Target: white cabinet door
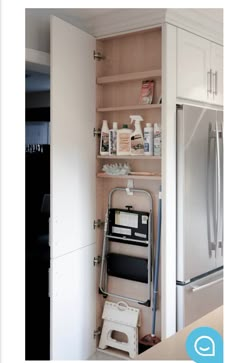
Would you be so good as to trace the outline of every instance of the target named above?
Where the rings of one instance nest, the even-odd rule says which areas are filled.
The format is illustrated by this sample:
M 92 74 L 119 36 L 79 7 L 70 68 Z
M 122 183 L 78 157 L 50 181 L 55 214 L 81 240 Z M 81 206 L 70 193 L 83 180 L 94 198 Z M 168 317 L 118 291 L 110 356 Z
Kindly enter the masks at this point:
M 93 258 L 96 252 L 95 243 L 77 251 L 52 260 L 51 265 L 50 287 L 52 292 L 50 298 L 51 302 L 50 319 L 51 330 L 50 331 L 51 348 L 50 355 L 52 360 L 85 360 L 93 354 L 96 349 L 95 345 L 96 341 L 93 336 L 96 322 L 96 290 L 94 274 L 95 268 L 93 265 Z
M 95 254 L 95 233 L 93 226 L 96 208 L 95 201 L 95 184 L 96 178 L 95 159 L 95 147 L 96 141 L 93 136 L 93 129 L 95 125 L 96 116 L 95 112 L 96 92 L 95 62 L 93 58 L 93 52 L 95 48 L 95 38 L 67 23 L 53 16 L 51 22 L 51 137 L 51 207 L 50 230 L 51 264 L 50 277 L 50 329 L 51 359 L 66 360 L 87 359 L 95 350 L 93 335 L 95 324 L 96 279 L 93 261 Z
M 91 36 L 75 27 L 55 17 L 52 17 L 51 26 L 51 226 L 51 257 L 54 258 L 91 244 L 95 242 L 95 232 L 93 228 L 93 222 L 95 218 L 95 194 L 96 166 L 95 147 L 96 141 L 93 136 L 93 130 L 96 118 L 96 85 L 95 62 L 93 56 L 93 52 L 95 48 L 95 39 Z
M 211 43 L 211 59 L 212 69 L 213 75 L 212 73 L 213 81 L 213 101 L 214 103 L 219 105 L 223 105 L 223 47 L 217 44 L 213 43 Z
M 210 42 L 205 39 L 188 32 L 181 29 L 177 29 L 177 97 L 206 102 L 209 96 L 207 91 L 210 86 L 209 84 L 210 59 Z

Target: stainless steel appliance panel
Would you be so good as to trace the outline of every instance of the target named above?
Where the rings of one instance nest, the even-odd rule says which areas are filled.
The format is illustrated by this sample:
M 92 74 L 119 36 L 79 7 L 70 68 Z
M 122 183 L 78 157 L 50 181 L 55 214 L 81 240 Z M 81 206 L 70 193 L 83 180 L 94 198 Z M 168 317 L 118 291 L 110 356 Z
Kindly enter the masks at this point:
M 208 276 L 191 283 L 185 286 L 181 286 L 177 285 L 177 332 L 194 321 L 220 306 L 223 304 L 223 270 L 221 270 Z
M 212 129 L 216 122 L 216 111 L 204 108 L 184 105 L 183 108 L 177 111 L 177 280 L 185 282 L 193 278 L 213 270 L 217 267 L 216 263 L 215 248 L 216 222 L 216 179 L 216 145 Z

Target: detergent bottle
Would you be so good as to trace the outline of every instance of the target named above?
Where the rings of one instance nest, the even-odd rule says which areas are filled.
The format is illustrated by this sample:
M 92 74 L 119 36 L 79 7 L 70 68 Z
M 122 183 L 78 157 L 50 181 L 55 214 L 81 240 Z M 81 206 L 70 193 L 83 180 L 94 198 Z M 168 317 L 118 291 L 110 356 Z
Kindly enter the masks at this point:
M 146 127 L 144 127 L 144 155 L 148 155 L 152 156 L 153 154 L 153 139 L 154 131 L 151 123 L 146 123 Z
M 117 155 L 130 155 L 131 151 L 130 150 L 130 141 L 132 130 L 128 128 L 128 124 L 124 124 L 122 128 L 117 130 Z
M 157 156 L 161 156 L 162 154 L 162 135 L 161 124 L 159 123 L 154 123 L 154 155 Z
M 140 155 L 144 154 L 144 142 L 143 135 L 141 127 L 141 123 L 143 120 L 143 118 L 139 115 L 132 115 L 130 116 L 131 122 L 131 124 L 134 120 L 135 124 L 134 123 L 135 128 L 133 132 L 132 132 L 130 137 L 131 141 L 131 155 Z

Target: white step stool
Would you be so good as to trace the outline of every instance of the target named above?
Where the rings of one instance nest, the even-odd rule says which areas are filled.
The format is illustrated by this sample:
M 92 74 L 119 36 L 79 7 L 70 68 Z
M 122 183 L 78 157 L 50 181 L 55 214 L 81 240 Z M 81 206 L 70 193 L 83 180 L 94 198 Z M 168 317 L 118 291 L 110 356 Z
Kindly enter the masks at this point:
M 129 356 L 134 359 L 138 352 L 138 328 L 140 325 L 140 310 L 135 308 L 129 307 L 128 304 L 122 301 L 117 303 L 114 303 L 106 301 L 104 307 L 102 319 L 104 319 L 102 331 L 100 340 L 99 344 L 99 348 L 106 349 L 108 346 L 129 352 Z M 111 336 L 113 331 L 124 333 L 128 337 L 128 342 L 124 342 L 118 341 Z

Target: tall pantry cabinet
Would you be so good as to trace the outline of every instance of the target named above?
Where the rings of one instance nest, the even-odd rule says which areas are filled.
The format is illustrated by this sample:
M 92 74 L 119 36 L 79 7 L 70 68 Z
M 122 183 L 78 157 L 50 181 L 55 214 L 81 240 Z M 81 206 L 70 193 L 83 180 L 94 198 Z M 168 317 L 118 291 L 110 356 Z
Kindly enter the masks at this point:
M 50 314 L 51 336 L 51 359 L 86 359 L 94 353 L 99 340 L 93 334 L 102 324 L 101 316 L 105 299 L 98 292 L 100 265 L 95 263 L 93 259 L 102 254 L 103 228 L 93 227 L 97 220 L 104 221 L 110 190 L 116 187 L 126 187 L 128 180 L 136 188 L 147 189 L 151 194 L 153 199 L 154 219 L 154 233 L 153 238 L 155 250 L 158 198 L 158 194 L 161 183 L 161 158 L 156 156 L 120 156 L 108 157 L 99 155 L 99 137 L 93 131 L 101 128 L 103 119 L 107 119 L 111 128 L 113 120 L 118 122 L 118 129 L 129 122 L 129 114 L 140 114 L 145 122 L 161 122 L 161 105 L 157 102 L 161 95 L 161 27 L 98 40 L 77 28 L 53 16 L 51 20 L 51 190 L 51 204 L 50 241 L 51 252 L 50 287 L 51 310 Z M 129 295 L 143 299 L 146 295 L 147 284 L 116 278 L 109 278 L 109 288 L 114 294 Z M 148 211 L 149 206 L 145 198 L 121 192 L 114 200 L 115 207 L 121 208 L 131 204 L 134 210 Z M 129 162 L 132 171 L 138 174 L 126 177 L 111 177 L 102 173 L 102 165 L 114 162 Z M 154 99 L 152 105 L 140 105 L 138 101 L 142 82 L 147 79 L 155 81 Z M 112 252 L 142 257 L 146 258 L 147 248 L 116 243 L 112 243 L 111 248 Z M 140 337 L 151 332 L 151 308 L 134 303 L 129 304 L 134 307 L 138 307 L 141 311 Z M 160 303 L 158 300 L 157 333 L 161 334 Z M 94 59 L 94 53 L 102 55 L 100 60 Z M 119 299 L 108 297 L 109 301 L 119 301 Z

